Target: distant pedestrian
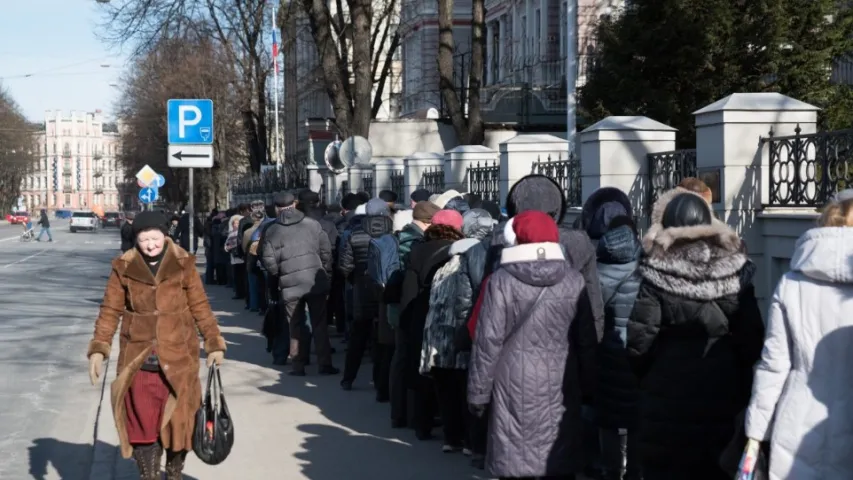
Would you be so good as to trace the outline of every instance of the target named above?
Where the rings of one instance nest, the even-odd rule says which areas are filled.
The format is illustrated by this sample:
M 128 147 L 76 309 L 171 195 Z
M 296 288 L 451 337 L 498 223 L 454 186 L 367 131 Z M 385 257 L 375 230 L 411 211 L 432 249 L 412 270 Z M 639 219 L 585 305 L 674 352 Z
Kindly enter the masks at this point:
M 199 376 L 199 346 L 195 336 L 200 332 L 203 337 L 208 366 L 222 363 L 226 346 L 196 268 L 193 257 L 167 237 L 165 216 L 156 212 L 143 212 L 138 215 L 132 226 L 137 245 L 112 261 L 112 268 L 88 350 L 90 381 L 96 385 L 103 371 L 103 361 L 110 356 L 113 338 L 120 324 L 122 328 L 117 359 L 117 377 L 111 387 L 111 399 L 122 457 L 135 459 L 142 480 L 160 480 L 161 458 L 166 451 L 165 473 L 168 480 L 180 480 L 186 454 L 191 449 L 196 412 L 202 400 Z
M 37 224 L 41 226 L 39 234 L 36 239 L 36 241 L 41 241 L 42 236 L 45 232 L 48 237 L 48 241 L 51 242 L 53 241 L 50 229 L 50 222 L 47 214 L 45 209 L 40 209 L 40 218 Z
M 133 248 L 135 240 L 133 233 L 133 224 L 135 216 L 135 212 L 127 212 L 125 216 L 125 222 L 120 229 L 121 247 L 122 252 L 125 252 Z

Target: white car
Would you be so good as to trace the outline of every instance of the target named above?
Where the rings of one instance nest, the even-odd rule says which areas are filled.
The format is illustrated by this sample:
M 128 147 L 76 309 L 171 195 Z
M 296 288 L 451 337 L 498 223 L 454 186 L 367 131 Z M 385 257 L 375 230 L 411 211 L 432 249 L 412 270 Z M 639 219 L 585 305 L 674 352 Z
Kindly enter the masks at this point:
M 95 213 L 90 211 L 88 212 L 82 211 L 84 212 L 73 212 L 70 221 L 70 232 L 75 233 L 79 230 L 97 231 L 100 222 L 98 217 Z

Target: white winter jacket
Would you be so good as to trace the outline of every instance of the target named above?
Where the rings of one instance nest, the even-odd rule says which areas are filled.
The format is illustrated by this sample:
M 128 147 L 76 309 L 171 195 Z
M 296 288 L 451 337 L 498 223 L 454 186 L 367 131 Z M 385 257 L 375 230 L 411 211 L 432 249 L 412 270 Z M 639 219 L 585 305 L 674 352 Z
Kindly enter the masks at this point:
M 745 430 L 749 438 L 770 440 L 770 479 L 775 480 L 853 480 L 853 228 L 826 227 L 808 230 L 797 242 L 791 264 L 791 270 L 782 277 L 775 291 L 769 311 L 764 348 L 756 371 L 751 400 L 746 416 Z

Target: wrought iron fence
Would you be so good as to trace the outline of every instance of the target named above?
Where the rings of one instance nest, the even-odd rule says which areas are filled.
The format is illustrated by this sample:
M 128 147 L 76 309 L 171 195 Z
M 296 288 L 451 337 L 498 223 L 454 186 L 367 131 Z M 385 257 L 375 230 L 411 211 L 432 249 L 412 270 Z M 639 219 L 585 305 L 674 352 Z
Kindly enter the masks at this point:
M 398 198 L 398 201 L 404 203 L 404 204 L 408 202 L 405 198 L 405 181 L 404 170 L 400 169 L 392 172 L 390 176 L 391 190 L 395 192 Z
M 660 195 L 676 187 L 684 178 L 697 176 L 696 157 L 696 149 L 684 149 L 679 150 L 647 154 L 650 185 L 649 190 L 648 206 L 650 210 Z
M 308 188 L 309 184 L 307 171 L 303 169 L 295 172 L 283 170 L 272 170 L 268 171 L 263 174 L 253 174 L 236 180 L 231 186 L 231 193 L 235 197 L 235 201 L 241 202 L 250 199 L 247 197 L 265 197 L 281 191 Z
M 361 191 L 368 193 L 372 198 L 374 195 L 374 177 L 372 172 L 363 172 L 361 175 L 361 184 L 362 188 Z
M 428 168 L 422 175 L 423 188 L 424 188 L 433 193 L 444 193 L 444 173 L 443 168 L 437 167 L 435 168 Z
M 532 173 L 544 175 L 550 177 L 558 183 L 563 191 L 567 206 L 581 206 L 581 172 L 579 159 L 576 159 L 573 154 L 569 154 L 568 159 L 563 159 L 560 154 L 555 161 L 550 154 L 545 161 L 542 161 L 540 156 L 532 166 Z
M 769 206 L 800 207 L 819 207 L 827 203 L 835 193 L 853 185 L 853 129 L 815 133 L 802 135 L 799 125 L 795 128 L 795 136 L 774 137 L 772 129 L 769 138 L 761 139 L 769 148 Z
M 500 165 L 494 160 L 491 166 L 487 162 L 481 166 L 479 161 L 475 166 L 470 166 L 467 168 L 468 188 L 468 192 L 479 195 L 482 199 L 500 203 L 499 199 L 500 195 L 499 187 L 500 171 Z

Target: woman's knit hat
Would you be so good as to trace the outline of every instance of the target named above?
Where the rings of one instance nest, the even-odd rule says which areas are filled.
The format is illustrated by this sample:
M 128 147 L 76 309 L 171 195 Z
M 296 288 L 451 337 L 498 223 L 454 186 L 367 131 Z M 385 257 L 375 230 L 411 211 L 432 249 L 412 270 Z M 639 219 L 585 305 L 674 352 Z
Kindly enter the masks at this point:
M 454 210 L 441 210 L 433 215 L 431 225 L 445 225 L 450 226 L 461 232 L 463 224 L 463 218 L 461 214 Z
M 136 215 L 132 224 L 132 231 L 134 236 L 137 236 L 141 231 L 152 229 L 158 229 L 165 234 L 168 232 L 168 222 L 166 218 L 162 213 L 154 211 L 145 211 Z
M 510 246 L 534 243 L 543 243 L 548 242 L 555 243 L 559 241 L 559 231 L 556 223 L 551 216 L 543 212 L 536 210 L 527 210 L 512 217 L 505 225 L 503 234 L 505 242 Z

